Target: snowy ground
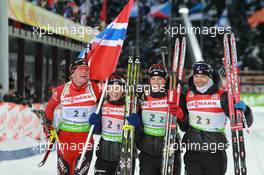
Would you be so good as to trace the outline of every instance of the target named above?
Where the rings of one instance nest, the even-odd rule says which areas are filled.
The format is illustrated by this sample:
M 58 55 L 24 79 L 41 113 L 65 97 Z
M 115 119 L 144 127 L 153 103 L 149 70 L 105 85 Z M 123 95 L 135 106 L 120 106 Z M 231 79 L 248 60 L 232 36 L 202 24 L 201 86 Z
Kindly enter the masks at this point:
M 263 152 L 264 144 L 264 108 L 254 108 L 253 113 L 254 111 L 254 123 L 250 131 L 250 135 L 245 132 L 245 137 L 247 153 L 247 157 L 248 175 L 264 175 L 264 150 Z M 6 161 L 0 162 L 0 170 L 1 174 L 10 175 L 24 174 L 29 175 L 37 175 L 35 174 L 41 175 L 56 174 L 56 155 L 54 151 L 50 156 L 44 167 L 40 168 L 36 166 L 38 162 L 42 159 L 43 155 L 34 156 L 32 157 L 18 160 Z M 232 149 L 231 147 L 227 150 L 228 154 L 228 166 L 227 175 L 233 175 Z M 88 174 L 91 175 L 93 174 L 93 168 L 91 168 Z M 136 175 L 138 175 L 138 165 L 136 168 Z M 230 132 L 227 132 L 228 138 L 230 138 Z M 228 127 L 226 131 L 229 131 Z M 98 138 L 97 136 L 96 140 L 97 142 Z M 94 158 L 92 164 L 94 164 Z

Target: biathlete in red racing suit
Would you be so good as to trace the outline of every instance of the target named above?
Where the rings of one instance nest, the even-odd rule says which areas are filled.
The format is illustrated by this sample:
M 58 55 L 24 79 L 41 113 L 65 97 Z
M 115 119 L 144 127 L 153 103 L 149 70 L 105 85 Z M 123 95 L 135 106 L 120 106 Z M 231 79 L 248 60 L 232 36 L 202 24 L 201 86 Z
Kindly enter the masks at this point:
M 182 140 L 182 147 L 186 149 L 184 157 L 185 171 L 185 175 L 225 175 L 227 168 L 227 156 L 225 151 L 228 147 L 228 142 L 225 133 L 226 122 L 229 117 L 227 92 L 220 89 L 221 82 L 219 74 L 206 62 L 200 61 L 192 65 L 193 73 L 189 80 L 189 86 L 185 95 L 182 94 L 180 106 L 176 106 L 171 105 L 171 113 L 177 116 L 179 126 L 185 133 Z M 253 122 L 252 110 L 242 101 L 241 101 L 234 104 L 235 109 L 239 109 L 244 111 L 246 121 L 249 128 Z M 179 119 L 180 114 L 182 114 L 183 118 Z
M 53 121 L 54 111 L 56 107 L 60 104 L 62 109 L 61 114 L 61 119 L 59 123 L 59 130 L 58 134 L 60 143 L 60 148 L 58 149 L 57 172 L 60 175 L 76 175 L 87 174 L 89 170 L 90 164 L 92 158 L 93 148 L 93 138 L 91 138 L 90 143 L 88 147 L 84 158 L 80 170 L 75 170 L 86 140 L 90 129 L 89 118 L 92 113 L 95 112 L 97 105 L 97 101 L 100 97 L 100 93 L 97 84 L 88 80 L 88 67 L 86 62 L 79 60 L 74 63 L 70 66 L 71 80 L 65 84 L 57 87 L 56 90 L 46 106 L 45 112 L 47 117 L 50 121 Z

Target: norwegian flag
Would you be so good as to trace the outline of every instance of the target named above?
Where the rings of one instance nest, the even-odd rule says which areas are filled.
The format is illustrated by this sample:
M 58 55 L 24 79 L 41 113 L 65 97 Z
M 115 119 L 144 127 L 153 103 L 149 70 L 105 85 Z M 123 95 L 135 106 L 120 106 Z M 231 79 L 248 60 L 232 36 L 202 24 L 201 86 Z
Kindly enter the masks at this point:
M 125 37 L 130 15 L 134 2 L 134 0 L 129 0 L 129 1 L 120 13 L 115 19 L 115 20 L 106 27 L 105 30 L 98 34 L 91 42 L 92 48 L 86 56 L 85 60 L 86 59 L 90 68 L 90 79 L 95 80 L 104 80 L 108 77 L 115 71 L 116 67 L 121 51 Z

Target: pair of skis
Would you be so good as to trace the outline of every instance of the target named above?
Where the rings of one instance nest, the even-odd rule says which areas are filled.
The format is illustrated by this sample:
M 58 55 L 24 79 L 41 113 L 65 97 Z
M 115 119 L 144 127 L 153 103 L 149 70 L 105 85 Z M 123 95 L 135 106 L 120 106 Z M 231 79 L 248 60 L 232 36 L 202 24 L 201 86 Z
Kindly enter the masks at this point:
M 240 101 L 240 83 L 238 73 L 238 65 L 236 47 L 235 37 L 233 33 L 232 33 L 229 40 L 227 34 L 224 35 L 223 44 L 224 42 L 224 59 L 223 59 L 226 72 L 226 78 L 227 82 L 226 89 L 227 87 L 228 97 L 229 113 L 231 124 L 232 146 L 233 150 L 234 168 L 235 175 L 241 175 L 239 174 L 245 175 L 247 174 L 246 161 L 246 155 L 244 139 L 243 132 L 243 122 L 246 126 L 246 124 L 243 111 L 234 108 L 234 104 Z
M 129 116 L 132 113 L 136 113 L 137 111 L 137 99 L 136 90 L 138 82 L 140 65 L 140 59 L 138 55 L 130 54 L 128 61 L 127 78 L 126 91 L 125 102 L 126 100 L 125 109 L 125 118 Z M 135 130 L 133 126 L 128 123 L 126 119 L 124 119 L 123 131 L 122 136 L 122 145 L 119 166 L 116 174 L 121 175 L 132 175 L 133 173 L 133 169 L 134 149 L 135 144 L 134 141 L 134 134 Z
M 180 96 L 182 87 L 180 82 L 183 80 L 183 72 L 185 59 L 186 45 L 186 41 L 185 37 L 183 37 L 180 46 L 180 42 L 178 38 L 176 39 L 175 46 L 172 68 L 169 80 L 168 103 L 168 110 L 169 112 L 170 107 L 170 104 L 173 103 L 177 106 L 181 105 L 180 104 Z M 168 112 L 167 114 L 166 129 L 166 134 L 164 140 L 164 145 L 162 161 L 162 170 L 161 174 L 164 175 L 173 175 L 174 156 L 176 140 L 177 128 L 176 124 L 177 124 L 175 115 L 174 117 Z

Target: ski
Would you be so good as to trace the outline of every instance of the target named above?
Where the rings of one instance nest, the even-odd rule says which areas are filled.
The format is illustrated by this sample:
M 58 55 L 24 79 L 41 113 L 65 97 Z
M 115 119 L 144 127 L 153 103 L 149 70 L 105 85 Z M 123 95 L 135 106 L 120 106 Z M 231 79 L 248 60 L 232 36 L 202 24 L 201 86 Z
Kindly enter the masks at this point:
M 238 66 L 237 55 L 235 37 L 233 33 L 232 32 L 230 40 L 231 46 L 231 53 L 232 63 L 233 75 L 234 97 L 235 103 L 240 102 L 240 81 L 238 75 Z M 242 110 L 235 110 L 236 115 L 237 119 L 237 123 L 240 127 L 237 132 L 238 132 L 239 147 L 240 165 L 241 174 L 244 175 L 246 175 L 247 174 L 245 154 L 245 148 L 243 132 L 243 122 L 244 114 Z M 245 124 L 247 123 L 245 122 L 244 122 Z
M 135 89 L 136 89 L 138 81 L 139 73 L 139 68 L 140 64 L 139 55 L 135 56 L 132 54 L 130 54 L 128 61 L 127 77 L 126 92 L 126 97 L 125 114 L 124 118 L 128 117 L 132 112 L 136 114 L 137 106 L 137 97 Z M 124 120 L 122 141 L 122 145 L 120 158 L 118 170 L 116 174 L 123 175 L 132 175 L 133 173 L 133 168 L 134 146 L 134 128 L 131 124 L 130 126 L 125 118 Z
M 226 86 L 228 94 L 229 118 L 230 116 L 231 127 L 232 147 L 233 151 L 234 171 L 235 175 L 241 175 L 239 174 L 246 175 L 247 173 L 246 164 L 246 160 L 245 158 L 246 154 L 245 149 L 243 131 L 243 115 L 244 117 L 243 111 L 234 109 L 234 104 L 240 101 L 240 86 L 238 74 L 238 69 L 237 56 L 235 40 L 234 34 L 232 32 L 231 37 L 229 42 L 228 36 L 226 33 L 224 36 L 224 64 L 226 72 L 227 85 Z M 230 41 L 230 46 L 229 44 Z
M 182 87 L 180 83 L 178 82 L 177 84 L 177 81 L 182 81 L 183 77 L 183 71 L 185 59 L 186 44 L 186 40 L 184 36 L 181 43 L 181 46 L 178 38 L 176 39 L 175 46 L 173 61 L 172 65 L 172 69 L 170 77 L 169 87 L 168 98 L 168 104 L 175 102 L 178 107 L 179 105 L 180 99 L 180 95 Z M 174 148 L 176 139 L 177 129 L 177 123 L 174 117 L 168 112 L 168 115 L 167 113 L 166 133 L 164 139 L 164 145 L 162 161 L 162 175 L 173 175 L 174 155 Z M 169 111 L 170 106 L 168 106 L 168 111 Z M 178 93 L 172 93 L 176 91 Z

